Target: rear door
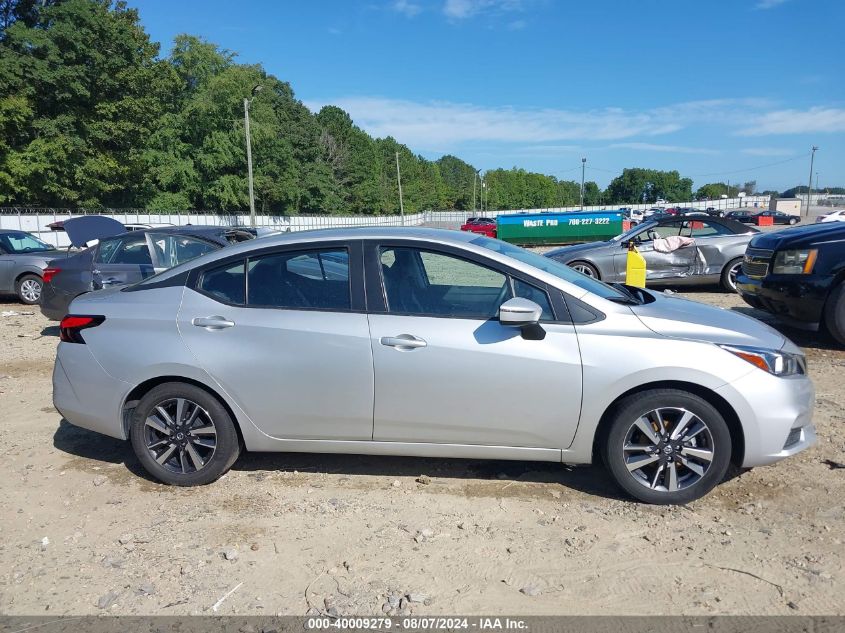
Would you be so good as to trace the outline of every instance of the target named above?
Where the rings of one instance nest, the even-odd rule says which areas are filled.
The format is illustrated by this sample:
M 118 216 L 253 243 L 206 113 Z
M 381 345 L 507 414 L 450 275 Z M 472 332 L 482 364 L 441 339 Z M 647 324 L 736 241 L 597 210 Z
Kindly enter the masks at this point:
M 538 281 L 515 275 L 480 257 L 468 258 L 461 250 L 397 243 L 371 243 L 367 249 L 368 302 L 375 377 L 374 440 L 388 441 L 565 449 L 570 444 L 579 421 L 581 396 L 581 360 L 574 328 L 549 293 L 553 291 Z M 543 307 L 544 340 L 524 339 L 519 329 L 502 326 L 497 317 L 500 304 L 515 295 L 531 299 Z
M 177 320 L 182 337 L 200 365 L 266 435 L 283 439 L 371 440 L 372 434 L 373 392 L 373 367 L 368 324 L 364 306 L 363 278 L 360 242 L 342 243 L 265 249 L 246 258 L 224 260 L 198 272 L 188 283 Z
M 149 232 L 148 237 L 154 258 L 154 265 L 157 272 L 170 268 L 212 251 L 218 250 L 221 246 L 193 236 L 189 236 L 176 233 L 162 232 Z
M 92 288 L 96 290 L 113 286 L 135 283 L 155 274 L 155 268 L 146 234 L 142 233 L 101 240 L 96 248 L 92 272 Z

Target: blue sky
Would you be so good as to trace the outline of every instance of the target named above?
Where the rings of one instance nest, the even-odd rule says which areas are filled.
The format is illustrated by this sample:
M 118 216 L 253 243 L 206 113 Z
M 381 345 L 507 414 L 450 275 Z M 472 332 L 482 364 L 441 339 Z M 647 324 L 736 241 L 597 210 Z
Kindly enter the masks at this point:
M 267 71 L 290 83 L 299 98 L 314 110 L 327 103 L 343 106 L 360 126 L 376 136 L 390 135 L 430 159 L 450 152 L 484 169 L 518 166 L 568 179 L 580 179 L 580 158 L 587 157 L 587 177 L 604 186 L 625 167 L 675 168 L 696 182 L 757 180 L 759 189 L 781 189 L 808 182 L 810 146 L 819 145 L 816 162 L 820 186 L 845 186 L 845 48 L 842 43 L 845 3 L 840 0 L 413 0 L 318 1 L 129 0 L 140 11 L 142 23 L 166 55 L 175 35 L 186 31 L 237 52 L 240 63 L 262 63 Z

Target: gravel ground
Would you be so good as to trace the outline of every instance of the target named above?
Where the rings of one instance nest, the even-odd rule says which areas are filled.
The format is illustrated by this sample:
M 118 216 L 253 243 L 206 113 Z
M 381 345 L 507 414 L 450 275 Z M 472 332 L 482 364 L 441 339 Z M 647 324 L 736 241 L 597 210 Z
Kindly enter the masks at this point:
M 845 411 L 845 354 L 819 336 L 788 332 L 806 350 L 818 395 L 815 417 L 820 445 L 776 465 L 735 474 L 703 500 L 678 508 L 648 507 L 623 498 L 599 467 L 570 469 L 553 464 L 290 454 L 247 454 L 219 482 L 202 488 L 182 489 L 159 485 L 145 476 L 127 444 L 76 428 L 64 422 L 52 406 L 50 378 L 58 330 L 36 310 L 5 302 L 0 308 L 22 314 L 0 317 L 0 442 L 5 447 L 0 469 L 0 613 L 8 615 L 95 614 L 359 614 L 845 614 L 845 468 Z M 760 316 L 734 296 L 715 291 L 682 292 L 689 298 Z

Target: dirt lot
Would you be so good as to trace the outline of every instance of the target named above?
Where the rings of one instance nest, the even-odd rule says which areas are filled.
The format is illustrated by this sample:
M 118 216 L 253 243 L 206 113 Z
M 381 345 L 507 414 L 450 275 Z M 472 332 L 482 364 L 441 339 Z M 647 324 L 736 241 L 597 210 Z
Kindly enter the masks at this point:
M 201 489 L 170 488 L 147 480 L 127 445 L 68 425 L 51 406 L 51 372 L 58 328 L 24 305 L 3 303 L 0 308 L 29 314 L 0 317 L 0 440 L 5 458 L 0 463 L 0 614 L 304 614 L 313 608 L 334 613 L 382 613 L 384 603 L 416 613 L 605 614 L 845 614 L 845 470 L 834 466 L 845 462 L 844 354 L 819 337 L 787 332 L 806 349 L 818 394 L 815 419 L 821 439 L 818 446 L 782 463 L 736 475 L 704 499 L 686 507 L 662 508 L 639 505 L 622 497 L 599 468 L 568 469 L 552 464 L 305 455 L 244 455 L 225 479 Z M 715 292 L 685 293 L 691 298 L 749 312 L 737 297 Z M 398 603 L 409 593 L 413 601 Z

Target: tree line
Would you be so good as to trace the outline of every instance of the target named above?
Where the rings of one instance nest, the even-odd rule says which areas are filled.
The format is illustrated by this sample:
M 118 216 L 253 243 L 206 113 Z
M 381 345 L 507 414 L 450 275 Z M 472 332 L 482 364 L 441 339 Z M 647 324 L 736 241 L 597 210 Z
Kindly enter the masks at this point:
M 0 0 L 0 204 L 89 208 L 141 208 L 164 211 L 203 210 L 234 212 L 249 209 L 243 103 L 260 86 L 250 104 L 250 114 L 256 207 L 261 214 L 393 214 L 399 210 L 396 155 L 402 175 L 404 209 L 410 213 L 428 209 L 478 209 L 483 189 L 477 168 L 452 155 L 429 161 L 392 138 L 372 138 L 339 107 L 327 106 L 314 114 L 297 99 L 290 85 L 255 65 L 236 63 L 236 54 L 193 35 L 179 34 L 165 57 L 140 24 L 138 12 L 120 0 Z M 537 208 L 578 205 L 581 184 L 516 168 L 485 171 L 483 192 L 485 209 Z M 584 205 L 692 199 L 692 181 L 677 172 L 627 168 L 603 192 L 595 182 L 584 183 Z M 715 198 L 732 189 L 719 183 L 701 187 L 697 193 Z

